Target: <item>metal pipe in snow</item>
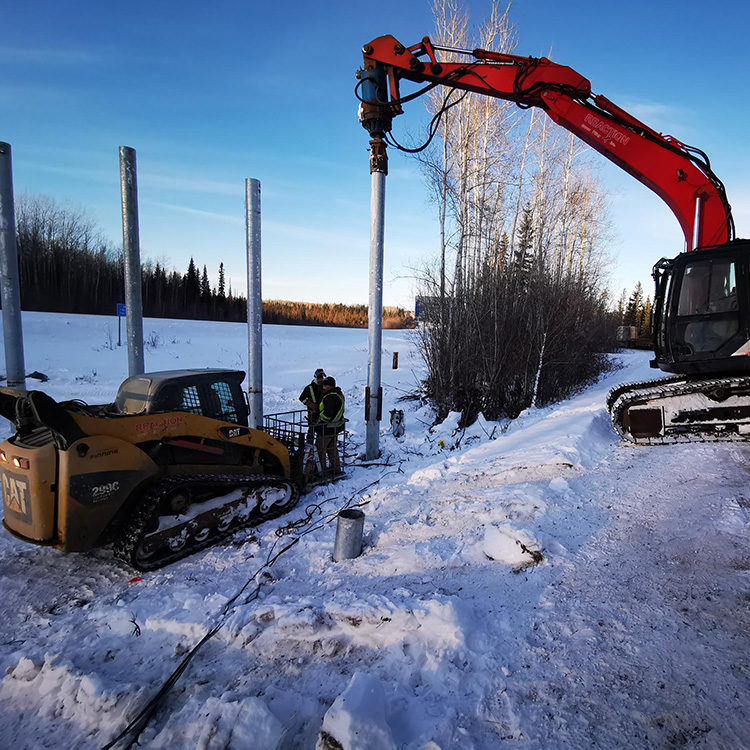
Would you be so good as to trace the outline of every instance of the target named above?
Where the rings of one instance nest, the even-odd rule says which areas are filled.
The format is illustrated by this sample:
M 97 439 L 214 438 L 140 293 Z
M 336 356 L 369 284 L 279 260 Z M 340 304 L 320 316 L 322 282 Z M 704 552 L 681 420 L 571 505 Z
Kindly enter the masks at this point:
M 366 424 L 366 459 L 371 460 L 379 457 L 379 416 L 382 411 L 381 397 L 382 323 L 383 271 L 384 241 L 385 193 L 385 183 L 386 173 L 382 171 L 372 171 L 371 176 L 370 268 L 368 318 L 368 381 L 370 402 L 368 412 L 369 417 Z
M 145 373 L 144 358 L 141 275 L 137 189 L 136 152 L 132 147 L 119 146 L 120 178 L 123 234 L 124 275 L 126 314 L 126 334 L 128 350 L 128 364 L 129 376 Z
M 359 509 L 346 509 L 339 512 L 337 519 L 337 525 L 333 556 L 334 561 L 356 558 L 361 554 L 362 548 L 363 531 L 365 514 Z
M 248 389 L 249 423 L 250 427 L 263 427 L 263 374 L 262 351 L 262 303 L 261 280 L 261 214 L 260 181 L 256 179 L 246 179 L 246 226 L 247 248 L 247 278 L 248 282 L 247 305 L 248 340 Z
M 25 370 L 20 299 L 20 292 L 12 172 L 11 145 L 0 141 L 0 297 L 2 304 L 2 315 L 7 385 L 14 388 L 25 389 Z

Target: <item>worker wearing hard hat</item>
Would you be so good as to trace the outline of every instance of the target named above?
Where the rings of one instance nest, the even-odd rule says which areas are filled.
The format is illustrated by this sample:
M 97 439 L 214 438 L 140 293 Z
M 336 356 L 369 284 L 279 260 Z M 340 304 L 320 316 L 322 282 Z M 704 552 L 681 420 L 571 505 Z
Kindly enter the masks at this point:
M 308 442 L 312 443 L 312 425 L 318 421 L 319 412 L 318 407 L 323 394 L 322 384 L 326 376 L 325 371 L 321 368 L 317 368 L 314 374 L 313 380 L 304 388 L 298 399 L 307 407 L 307 416 L 310 427 L 308 431 Z
M 338 449 L 338 435 L 344 428 L 344 419 L 345 399 L 344 395 L 333 377 L 329 376 L 323 379 L 322 384 L 323 395 L 318 405 L 318 419 L 315 425 L 316 444 L 319 458 L 322 469 L 333 475 L 341 474 L 341 464 Z

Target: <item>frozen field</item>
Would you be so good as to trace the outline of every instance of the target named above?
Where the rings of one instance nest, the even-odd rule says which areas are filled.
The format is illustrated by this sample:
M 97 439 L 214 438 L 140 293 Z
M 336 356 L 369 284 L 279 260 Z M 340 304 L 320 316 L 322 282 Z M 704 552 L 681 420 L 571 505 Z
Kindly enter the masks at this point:
M 297 408 L 297 396 L 318 366 L 335 376 L 347 398 L 351 448 L 346 480 L 309 493 L 288 516 L 235 535 L 231 541 L 130 583 L 136 573 L 113 561 L 108 551 L 68 556 L 0 535 L 0 593 L 5 604 L 0 633 L 0 746 L 101 748 L 117 736 L 159 690 L 193 647 L 214 625 L 223 625 L 199 650 L 140 735 L 140 746 L 155 748 L 301 748 L 328 747 L 427 750 L 508 746 L 528 748 L 749 747 L 750 743 L 750 577 L 748 447 L 745 443 L 635 447 L 617 439 L 603 406 L 608 389 L 621 382 L 652 377 L 647 352 L 624 352 L 620 368 L 565 403 L 528 412 L 510 425 L 480 421 L 466 432 L 456 430 L 456 414 L 431 431 L 432 413 L 413 401 L 397 403 L 423 376 L 411 332 L 383 331 L 385 412 L 396 406 L 406 411 L 406 435 L 396 440 L 382 424 L 382 459 L 363 467 L 363 394 L 367 376 L 367 331 L 270 326 L 264 327 L 265 412 Z M 54 397 L 109 402 L 127 371 L 127 351 L 117 347 L 117 319 L 25 313 L 26 369 L 43 371 L 51 380 L 40 387 Z M 147 320 L 144 325 L 147 370 L 246 366 L 246 329 L 242 324 Z M 360 503 L 365 513 L 365 552 L 356 560 L 332 562 L 336 511 Z M 310 521 L 279 537 L 277 528 L 310 515 Z M 400 369 L 391 370 L 391 352 L 399 351 Z

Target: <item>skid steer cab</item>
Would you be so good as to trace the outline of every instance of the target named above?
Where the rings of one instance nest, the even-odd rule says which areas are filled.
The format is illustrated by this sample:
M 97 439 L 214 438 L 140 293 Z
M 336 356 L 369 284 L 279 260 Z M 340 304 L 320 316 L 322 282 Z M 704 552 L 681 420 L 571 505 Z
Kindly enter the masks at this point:
M 0 485 L 2 489 L 5 530 L 23 541 L 53 546 L 65 552 L 84 552 L 111 542 L 116 556 L 139 570 L 153 569 L 214 544 L 242 526 L 252 526 L 291 510 L 308 482 L 322 480 L 305 463 L 305 429 L 301 417 L 269 415 L 267 430 L 248 425 L 248 410 L 242 386 L 244 371 L 211 369 L 157 372 L 130 377 L 122 383 L 113 403 L 92 406 L 77 400 L 57 402 L 43 392 L 0 388 L 0 414 L 15 425 L 15 434 L 0 444 Z

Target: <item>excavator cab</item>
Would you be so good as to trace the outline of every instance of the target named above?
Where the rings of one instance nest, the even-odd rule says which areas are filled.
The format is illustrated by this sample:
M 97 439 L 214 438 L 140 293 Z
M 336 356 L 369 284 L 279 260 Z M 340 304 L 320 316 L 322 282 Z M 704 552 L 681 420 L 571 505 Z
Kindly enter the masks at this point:
M 703 374 L 734 374 L 750 372 L 750 291 L 748 287 L 748 263 L 750 259 L 750 241 L 738 240 L 725 244 L 684 253 L 671 260 L 660 260 L 654 267 L 652 274 L 656 284 L 654 326 L 655 359 L 650 364 L 668 372 L 688 375 Z

